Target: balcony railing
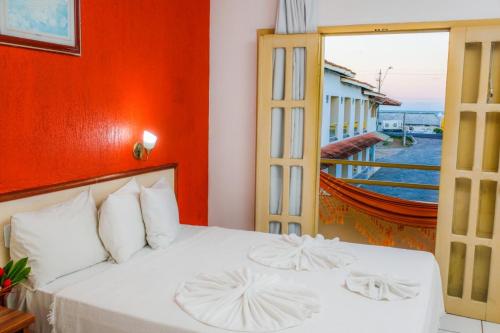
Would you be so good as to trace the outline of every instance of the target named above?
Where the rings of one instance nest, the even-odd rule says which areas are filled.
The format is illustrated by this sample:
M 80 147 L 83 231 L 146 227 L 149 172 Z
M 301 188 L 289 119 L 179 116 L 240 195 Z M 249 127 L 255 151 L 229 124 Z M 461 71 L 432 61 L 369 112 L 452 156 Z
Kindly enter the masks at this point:
M 344 165 L 361 166 L 378 167 L 402 169 L 407 169 L 431 171 L 440 171 L 440 166 L 415 164 L 406 164 L 390 163 L 380 162 L 360 161 L 352 160 L 330 159 L 321 159 L 321 165 Z M 439 185 L 412 183 L 396 182 L 375 180 L 343 178 L 338 178 L 348 183 L 357 184 L 369 185 L 384 186 L 419 189 L 435 190 L 439 190 Z

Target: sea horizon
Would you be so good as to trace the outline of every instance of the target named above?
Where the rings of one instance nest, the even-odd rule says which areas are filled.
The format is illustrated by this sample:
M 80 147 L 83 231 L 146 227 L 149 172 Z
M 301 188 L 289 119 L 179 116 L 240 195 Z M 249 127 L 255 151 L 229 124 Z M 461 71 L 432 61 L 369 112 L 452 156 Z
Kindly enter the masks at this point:
M 379 110 L 379 113 L 444 113 L 444 110 L 417 110 L 410 109 L 406 110 Z

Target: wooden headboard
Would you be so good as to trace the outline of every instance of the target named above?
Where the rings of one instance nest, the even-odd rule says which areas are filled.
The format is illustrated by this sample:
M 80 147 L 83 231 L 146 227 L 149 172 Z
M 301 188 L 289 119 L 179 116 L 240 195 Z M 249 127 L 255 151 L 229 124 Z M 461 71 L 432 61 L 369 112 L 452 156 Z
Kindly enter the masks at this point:
M 105 176 L 77 180 L 4 194 L 0 194 L 0 265 L 4 265 L 9 260 L 9 250 L 5 247 L 4 238 L 4 227 L 10 223 L 11 216 L 17 213 L 33 211 L 55 204 L 65 201 L 90 188 L 98 207 L 110 193 L 114 192 L 126 183 L 134 176 L 139 183 L 145 186 L 149 186 L 164 176 L 168 180 L 177 194 L 177 163 L 172 163 L 158 166 L 128 171 Z

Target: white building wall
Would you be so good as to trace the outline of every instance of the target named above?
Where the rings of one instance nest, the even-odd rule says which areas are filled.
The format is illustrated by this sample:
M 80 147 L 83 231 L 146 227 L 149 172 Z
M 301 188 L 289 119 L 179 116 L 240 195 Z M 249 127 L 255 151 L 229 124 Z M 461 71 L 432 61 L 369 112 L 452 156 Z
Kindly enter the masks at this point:
M 356 101 L 360 101 L 360 106 L 363 110 L 361 102 L 369 103 L 367 97 L 362 92 L 362 88 L 341 82 L 339 74 L 327 69 L 325 71 L 323 86 L 323 107 L 321 135 L 321 146 L 324 146 L 330 143 L 330 125 L 332 122 L 331 112 L 332 106 L 332 97 L 336 96 L 340 98 L 340 104 L 336 132 L 336 136 L 339 141 L 346 138 L 343 133 L 343 126 L 344 122 L 349 122 L 348 134 L 350 138 L 354 136 L 354 123 L 358 120 L 360 128 L 359 134 L 362 134 L 363 112 L 360 113 L 357 119 L 356 116 Z M 351 102 L 350 109 L 349 119 L 344 119 L 344 110 L 349 107 L 345 103 Z M 369 122 L 374 121 L 370 119 Z
M 347 135 L 344 135 L 343 138 L 349 137 L 353 137 L 354 135 L 354 118 L 355 120 L 354 113 L 354 100 L 355 99 L 350 96 L 345 96 L 344 99 L 344 106 L 345 110 L 349 110 L 344 113 L 344 117 L 348 116 L 349 118 L 348 120 L 344 119 L 344 125 L 345 127 L 345 122 L 348 122 L 347 127 L 348 128 Z
M 277 0 L 211 0 L 210 37 L 210 74 L 209 167 L 209 225 L 246 229 L 254 229 L 256 110 L 257 46 L 256 30 L 260 28 L 272 28 L 275 23 Z M 500 0 L 382 0 L 376 1 L 328 0 L 318 0 L 319 25 L 324 26 L 377 23 L 456 20 L 461 19 L 500 18 Z
M 403 128 L 403 122 L 400 120 L 384 120 L 383 122 L 382 120 L 382 125 L 383 129 L 388 130 L 402 130 Z
M 325 72 L 323 86 L 324 91 L 323 98 L 323 105 L 321 137 L 321 146 L 327 145 L 329 142 L 330 133 L 332 97 L 336 95 L 332 93 L 338 91 L 339 91 L 341 88 L 340 76 L 328 70 Z M 343 112 L 339 112 L 338 124 L 339 123 L 343 122 Z M 343 103 L 341 100 L 339 110 L 343 110 Z M 337 134 L 338 136 L 339 125 L 337 125 Z
M 376 131 L 377 129 L 377 115 L 379 107 L 377 104 L 373 105 L 374 104 L 370 103 L 368 123 L 367 128 L 368 132 Z M 372 113 L 372 108 L 375 111 L 373 112 Z M 372 116 L 373 114 L 373 118 Z
M 355 135 L 358 134 L 356 135 L 362 134 L 362 116 L 361 109 L 362 101 L 364 104 L 364 100 L 360 99 L 358 99 L 354 101 L 355 127 Z

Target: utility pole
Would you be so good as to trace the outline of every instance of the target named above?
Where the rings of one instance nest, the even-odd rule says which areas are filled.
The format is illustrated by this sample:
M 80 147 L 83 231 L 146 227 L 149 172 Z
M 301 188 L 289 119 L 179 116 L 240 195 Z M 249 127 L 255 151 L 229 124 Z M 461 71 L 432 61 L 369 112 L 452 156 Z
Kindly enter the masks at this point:
M 385 72 L 382 78 L 382 69 L 379 70 L 378 77 L 376 80 L 377 82 L 377 90 L 380 94 L 382 85 L 386 78 L 389 71 L 390 70 L 394 68 L 391 66 L 389 66 L 385 71 Z
M 382 93 L 381 92 L 382 85 L 389 71 L 390 70 L 394 68 L 391 66 L 389 66 L 385 71 L 385 73 L 383 77 L 382 76 L 382 69 L 379 69 L 378 78 L 376 78 L 377 84 L 377 89 L 378 93 Z M 379 112 L 377 112 L 376 121 L 376 127 L 378 131 L 379 117 Z
M 407 146 L 406 145 L 406 112 L 403 112 L 403 147 Z
M 378 78 L 376 80 L 378 84 L 378 88 L 377 90 L 379 94 L 381 90 L 382 76 L 382 70 L 380 69 L 378 74 Z

